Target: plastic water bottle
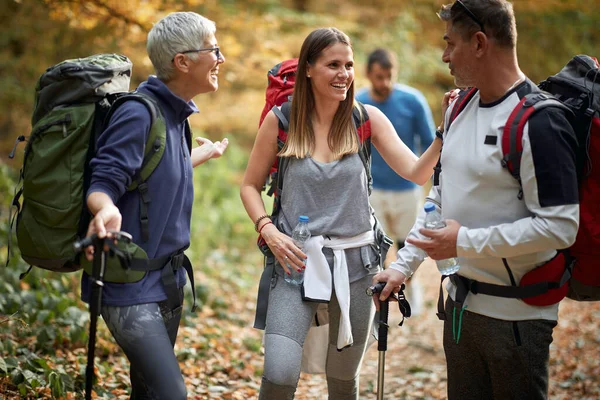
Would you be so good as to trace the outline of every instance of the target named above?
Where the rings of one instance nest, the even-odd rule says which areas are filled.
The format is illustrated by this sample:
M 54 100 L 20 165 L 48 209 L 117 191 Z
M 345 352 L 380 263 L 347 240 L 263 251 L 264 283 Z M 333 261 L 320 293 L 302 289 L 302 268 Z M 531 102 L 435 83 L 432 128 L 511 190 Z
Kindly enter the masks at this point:
M 292 238 L 297 246 L 304 251 L 304 246 L 306 242 L 312 236 L 308 228 L 309 216 L 299 216 L 298 223 L 294 229 L 292 233 Z M 304 280 L 304 270 L 298 272 L 291 264 L 287 266 L 290 271 L 290 275 L 284 274 L 284 280 L 289 283 L 295 285 L 301 285 Z
M 424 224 L 424 227 L 428 229 L 439 229 L 444 228 L 446 224 L 437 210 L 434 204 L 430 202 L 424 204 L 424 209 L 426 213 Z M 439 271 L 442 275 L 449 275 L 455 273 L 459 270 L 460 266 L 458 263 L 456 258 L 448 258 L 450 259 L 436 260 L 437 267 Z

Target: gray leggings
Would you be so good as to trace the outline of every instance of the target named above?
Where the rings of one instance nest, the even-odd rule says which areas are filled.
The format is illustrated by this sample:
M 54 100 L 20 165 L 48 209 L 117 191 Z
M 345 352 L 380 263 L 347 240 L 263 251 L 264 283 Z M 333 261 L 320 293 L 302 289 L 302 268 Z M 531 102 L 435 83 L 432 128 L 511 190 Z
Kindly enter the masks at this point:
M 159 302 L 124 307 L 102 306 L 102 316 L 116 341 L 123 350 L 130 362 L 131 400 L 149 399 L 156 400 L 171 399 L 175 400 L 186 399 L 187 393 L 184 381 L 176 358 L 173 350 L 181 317 L 181 306 L 171 313 L 166 306 L 166 302 Z
M 275 399 L 282 400 L 293 399 L 300 374 L 302 351 L 305 338 L 314 318 L 318 304 L 302 301 L 299 287 L 288 284 L 278 275 L 275 286 L 271 289 L 267 317 L 265 337 L 265 353 L 264 372 L 259 399 L 270 400 Z M 326 370 L 329 398 L 337 400 L 358 400 L 358 386 L 360 367 L 365 353 L 375 311 L 372 299 L 365 294 L 365 289 L 371 284 L 372 274 L 350 284 L 350 315 L 354 344 L 350 347 L 338 352 L 336 346 L 340 313 L 339 305 L 334 292 L 329 305 L 329 347 L 327 357 Z

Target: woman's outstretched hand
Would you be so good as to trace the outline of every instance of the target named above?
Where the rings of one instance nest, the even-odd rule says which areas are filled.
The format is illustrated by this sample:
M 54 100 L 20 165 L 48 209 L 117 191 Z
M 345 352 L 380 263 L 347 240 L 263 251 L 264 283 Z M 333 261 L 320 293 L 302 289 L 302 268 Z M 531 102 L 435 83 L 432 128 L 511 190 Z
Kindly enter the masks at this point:
M 192 162 L 193 168 L 213 158 L 218 158 L 222 156 L 227 148 L 229 143 L 227 138 L 222 139 L 221 141 L 217 141 L 213 142 L 206 138 L 200 137 L 196 137 L 195 140 L 199 146 L 193 149 L 191 155 Z

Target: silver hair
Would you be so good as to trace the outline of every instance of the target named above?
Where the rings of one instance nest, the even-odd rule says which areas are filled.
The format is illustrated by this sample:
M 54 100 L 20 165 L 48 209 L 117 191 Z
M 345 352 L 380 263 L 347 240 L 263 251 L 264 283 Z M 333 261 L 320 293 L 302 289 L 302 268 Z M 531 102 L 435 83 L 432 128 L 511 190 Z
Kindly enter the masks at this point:
M 194 12 L 174 12 L 163 18 L 154 25 L 148 34 L 147 43 L 147 51 L 150 59 L 155 69 L 157 77 L 164 81 L 168 81 L 173 77 L 174 67 L 172 60 L 177 53 L 189 50 L 202 48 L 209 37 L 215 34 L 216 30 L 216 26 L 214 22 Z M 187 53 L 194 61 L 198 58 L 198 53 Z

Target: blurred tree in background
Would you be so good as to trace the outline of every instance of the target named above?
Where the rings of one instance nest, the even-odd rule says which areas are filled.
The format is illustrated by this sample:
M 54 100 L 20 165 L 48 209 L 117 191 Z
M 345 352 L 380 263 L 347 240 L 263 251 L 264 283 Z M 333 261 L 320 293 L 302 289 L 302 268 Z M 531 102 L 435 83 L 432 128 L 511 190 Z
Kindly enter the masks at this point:
M 444 0 L 372 0 L 367 3 L 360 0 L 18 0 L 3 0 L 0 15 L 0 112 L 0 162 L 5 162 L 15 137 L 19 134 L 28 134 L 36 79 L 49 66 L 68 58 L 81 57 L 100 52 L 115 52 L 127 55 L 134 63 L 133 87 L 153 71 L 145 52 L 145 37 L 153 22 L 172 11 L 193 10 L 217 22 L 217 37 L 227 59 L 221 70 L 221 89 L 212 96 L 202 96 L 197 100 L 202 113 L 191 118 L 194 126 L 214 138 L 226 135 L 238 135 L 242 146 L 249 147 L 252 143 L 264 97 L 267 70 L 278 61 L 298 54 L 302 41 L 308 32 L 319 26 L 336 26 L 348 33 L 354 42 L 357 65 L 357 86 L 365 85 L 364 61 L 367 53 L 379 46 L 388 47 L 398 54 L 401 64 L 399 80 L 422 89 L 430 103 L 438 121 L 439 100 L 442 93 L 452 86 L 452 80 L 441 60 L 443 25 L 435 14 Z M 600 35 L 600 25 L 594 18 L 600 5 L 600 0 L 514 0 L 519 30 L 519 53 L 522 69 L 536 82 L 559 70 L 572 55 L 580 53 L 598 54 L 598 47 L 594 41 Z

